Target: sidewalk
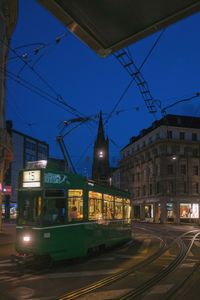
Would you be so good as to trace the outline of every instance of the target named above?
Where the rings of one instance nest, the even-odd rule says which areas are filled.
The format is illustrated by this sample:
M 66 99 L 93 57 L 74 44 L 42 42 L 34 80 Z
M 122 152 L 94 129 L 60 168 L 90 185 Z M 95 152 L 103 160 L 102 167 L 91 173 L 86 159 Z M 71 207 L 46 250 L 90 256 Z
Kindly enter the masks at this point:
M 2 231 L 0 231 L 0 246 L 8 245 L 10 244 L 14 244 L 15 240 L 15 236 L 16 224 L 11 222 L 3 222 L 2 227 Z

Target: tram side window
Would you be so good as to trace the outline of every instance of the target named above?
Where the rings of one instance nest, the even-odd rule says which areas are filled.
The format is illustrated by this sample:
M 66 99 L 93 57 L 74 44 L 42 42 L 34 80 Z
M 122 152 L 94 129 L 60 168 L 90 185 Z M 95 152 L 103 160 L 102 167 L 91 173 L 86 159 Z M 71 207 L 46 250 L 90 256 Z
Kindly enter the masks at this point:
M 123 199 L 119 197 L 115 197 L 115 218 L 118 219 L 123 219 Z
M 60 224 L 64 224 L 66 220 L 66 214 L 65 199 L 63 198 L 50 198 L 45 201 L 46 203 L 47 204 L 43 206 L 43 215 L 42 213 L 43 219 L 43 223 L 47 225 L 53 225 Z
M 124 199 L 124 218 L 126 219 L 130 219 L 131 209 L 130 203 L 130 199 Z
M 110 195 L 106 194 L 103 195 L 104 201 L 104 215 L 105 219 L 113 219 L 114 217 L 114 197 Z
M 66 221 L 66 217 L 65 194 L 65 190 L 61 189 L 48 189 L 44 191 L 44 197 L 45 197 L 42 210 L 42 217 L 43 225 L 55 225 L 64 224 Z
M 69 222 L 77 220 L 79 220 L 83 219 L 83 190 L 79 189 L 69 189 L 68 192 L 68 220 Z
M 88 205 L 89 213 L 89 220 L 97 220 L 102 218 L 102 194 L 97 192 L 89 191 L 88 197 L 89 199 Z

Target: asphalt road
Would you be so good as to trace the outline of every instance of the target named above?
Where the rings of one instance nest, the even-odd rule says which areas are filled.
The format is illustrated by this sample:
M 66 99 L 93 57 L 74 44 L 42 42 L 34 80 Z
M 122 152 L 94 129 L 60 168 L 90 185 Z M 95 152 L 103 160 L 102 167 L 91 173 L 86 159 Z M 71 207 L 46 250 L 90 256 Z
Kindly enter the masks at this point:
M 194 236 L 200 228 L 186 225 L 152 224 L 138 223 L 133 226 L 134 234 L 134 240 L 122 247 L 117 247 L 89 259 L 82 259 L 73 261 L 61 262 L 48 268 L 44 265 L 32 267 L 20 267 L 10 261 L 10 255 L 14 253 L 14 244 L 11 242 L 0 246 L 0 299 L 4 300 L 14 300 L 29 299 L 36 300 L 65 299 L 75 291 L 86 286 L 92 287 L 90 293 L 85 292 L 74 298 L 71 295 L 68 299 L 121 299 L 134 291 L 139 291 L 140 294 L 129 299 L 163 299 L 182 299 L 186 300 L 197 299 L 199 300 L 200 288 L 199 284 L 200 272 L 199 264 L 200 260 L 200 245 L 199 236 L 195 240 L 190 250 L 189 247 Z M 110 280 L 107 284 L 101 284 L 97 290 L 97 282 L 101 283 L 105 281 L 105 277 Z M 188 231 L 193 232 L 186 235 L 182 235 Z M 179 255 L 182 246 L 182 256 Z M 116 279 L 111 281 L 112 277 Z M 168 266 L 172 266 L 171 270 Z M 153 281 L 153 285 L 149 284 Z

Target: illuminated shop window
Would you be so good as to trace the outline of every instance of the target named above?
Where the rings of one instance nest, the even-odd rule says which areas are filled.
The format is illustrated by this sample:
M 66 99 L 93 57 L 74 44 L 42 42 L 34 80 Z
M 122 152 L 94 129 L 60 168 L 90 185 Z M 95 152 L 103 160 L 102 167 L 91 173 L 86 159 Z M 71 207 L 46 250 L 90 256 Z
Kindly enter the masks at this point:
M 153 218 L 153 205 L 145 205 L 145 218 Z
M 167 206 L 167 218 L 173 218 L 174 216 L 173 203 L 167 203 L 166 208 Z
M 193 203 L 181 203 L 180 206 L 180 218 L 199 218 L 199 204 Z

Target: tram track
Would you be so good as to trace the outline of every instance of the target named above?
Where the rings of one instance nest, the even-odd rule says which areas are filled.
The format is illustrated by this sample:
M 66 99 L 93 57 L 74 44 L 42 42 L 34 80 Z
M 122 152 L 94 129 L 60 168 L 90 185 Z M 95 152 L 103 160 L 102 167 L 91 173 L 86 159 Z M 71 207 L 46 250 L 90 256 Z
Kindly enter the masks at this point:
M 117 281 L 126 277 L 132 273 L 137 271 L 150 264 L 154 261 L 169 249 L 169 247 L 167 247 L 167 242 L 160 238 L 160 243 L 159 248 L 155 253 L 141 262 L 125 270 L 115 274 L 102 279 L 87 286 L 67 293 L 57 298 L 57 300 L 65 300 L 74 299 L 90 293 L 98 289 L 111 284 Z M 151 231 L 153 230 L 146 229 L 146 231 Z
M 157 274 L 149 280 L 142 285 L 134 289 L 134 290 L 119 298 L 116 300 L 128 300 L 136 298 L 136 297 L 141 295 L 146 291 L 148 290 L 164 278 L 177 268 L 177 266 L 181 264 L 182 261 L 186 258 L 192 247 L 196 238 L 196 237 L 200 235 L 199 231 L 194 235 L 188 247 L 187 248 L 182 238 L 189 234 L 191 234 L 191 230 L 190 232 L 183 234 L 178 240 L 180 248 L 180 250 L 179 254 L 176 258 L 176 259 L 171 262 L 165 269 Z
M 127 277 L 132 273 L 136 272 L 149 265 L 150 265 L 164 255 L 164 253 L 172 247 L 172 245 L 177 244 L 179 248 L 179 253 L 173 261 L 169 265 L 154 276 L 139 286 L 135 288 L 127 294 L 117 299 L 120 300 L 124 300 L 133 299 L 142 294 L 168 275 L 171 272 L 177 268 L 185 258 L 188 254 L 196 238 L 200 233 L 200 232 L 196 230 L 192 230 L 183 234 L 179 237 L 174 240 L 168 247 L 165 240 L 160 238 L 160 246 L 158 250 L 154 254 L 147 258 L 143 261 L 125 270 L 110 276 L 109 276 L 82 288 L 67 293 L 56 299 L 59 300 L 67 300 L 74 299 L 78 298 L 95 291 L 98 289 L 102 288 Z M 190 243 L 188 247 L 185 244 L 183 240 L 184 237 L 190 234 L 195 234 Z

